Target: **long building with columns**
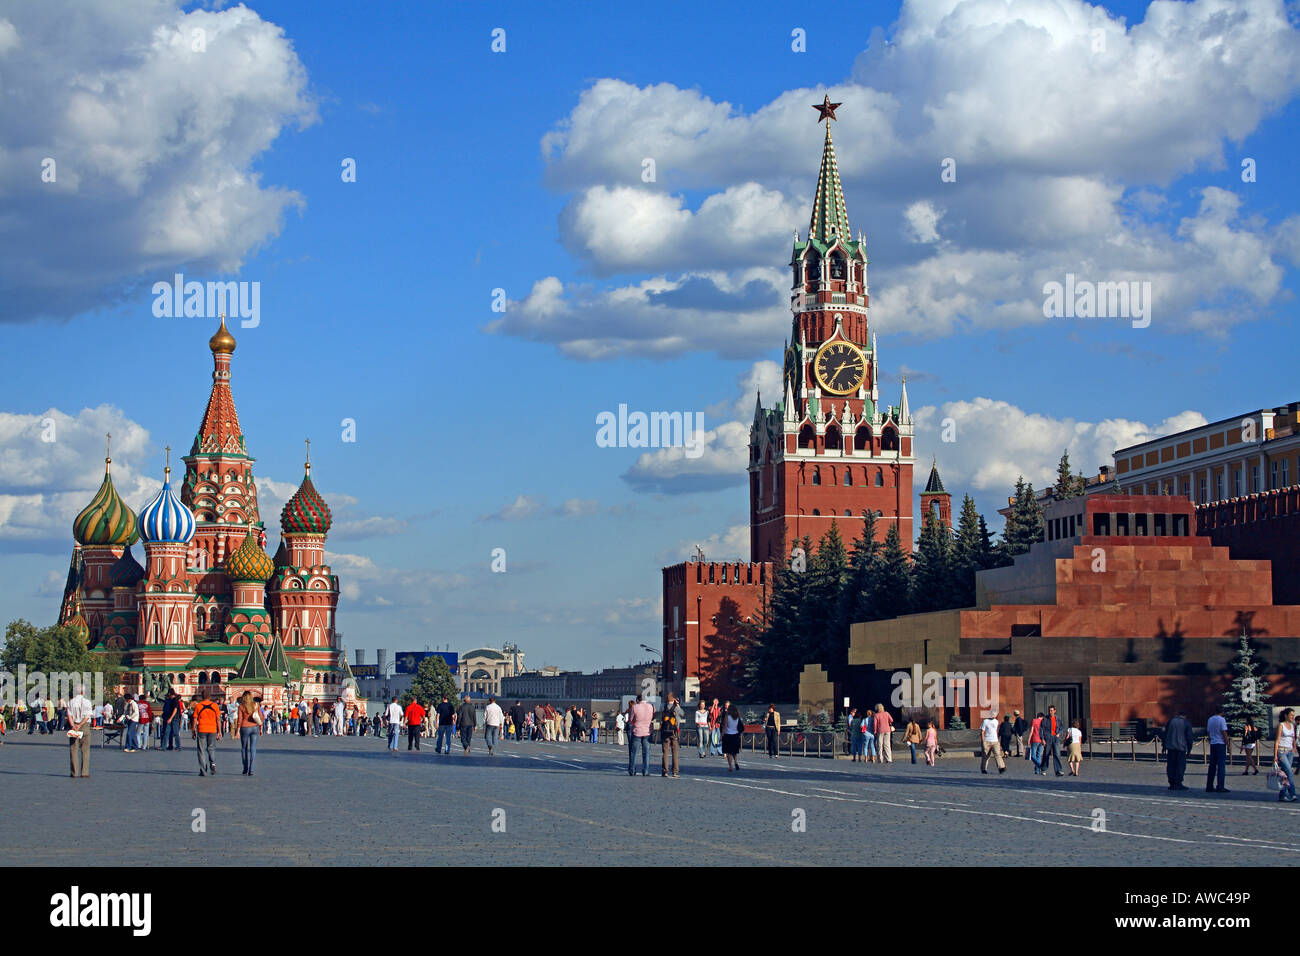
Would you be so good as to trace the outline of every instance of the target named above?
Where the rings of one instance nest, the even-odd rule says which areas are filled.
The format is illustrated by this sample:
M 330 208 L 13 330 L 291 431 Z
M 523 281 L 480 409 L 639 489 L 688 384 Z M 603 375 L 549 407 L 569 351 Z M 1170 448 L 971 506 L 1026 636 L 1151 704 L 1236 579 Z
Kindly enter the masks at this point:
M 178 487 L 172 485 L 170 459 L 164 468 L 162 489 L 136 513 L 122 499 L 112 483 L 111 447 L 101 487 L 72 524 L 75 542 L 58 623 L 76 628 L 94 651 L 122 654 L 125 691 L 154 695 L 171 685 L 187 700 L 201 688 L 216 696 L 249 688 L 268 701 L 281 702 L 290 693 L 331 700 L 341 695 L 347 671 L 335 628 L 340 583 L 325 560 L 324 548 L 331 521 L 330 509 L 313 485 L 309 455 L 303 481 L 281 512 L 281 542 L 273 559 L 265 553 L 266 524 L 260 513 L 253 465 L 231 391 L 231 365 L 236 342 L 223 321 L 209 342 L 213 365 L 211 391 Z M 143 565 L 133 549 L 142 544 Z

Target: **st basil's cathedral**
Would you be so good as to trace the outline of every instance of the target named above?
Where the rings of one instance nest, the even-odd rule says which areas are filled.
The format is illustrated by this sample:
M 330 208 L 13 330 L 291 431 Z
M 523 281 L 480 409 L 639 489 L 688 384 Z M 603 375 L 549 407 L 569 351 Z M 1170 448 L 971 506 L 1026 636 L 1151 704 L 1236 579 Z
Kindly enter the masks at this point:
M 58 622 L 76 628 L 94 652 L 121 654 L 125 691 L 157 696 L 170 685 L 188 700 L 202 687 L 220 697 L 249 690 L 269 702 L 282 703 L 289 695 L 332 700 L 342 695 L 349 670 L 335 630 L 340 581 L 325 561 L 324 546 L 331 524 L 331 511 L 312 483 L 309 454 L 301 485 L 281 510 L 281 542 L 273 558 L 265 554 L 266 525 L 260 512 L 252 464 L 231 391 L 231 365 L 236 343 L 223 320 L 209 342 L 213 363 L 211 391 L 199 429 L 183 462 L 186 470 L 178 488 L 172 486 L 170 460 L 164 469 L 162 489 L 136 513 L 122 499 L 113 485 L 110 450 L 101 487 L 73 523 L 74 546 Z M 133 548 L 142 545 L 143 565 Z

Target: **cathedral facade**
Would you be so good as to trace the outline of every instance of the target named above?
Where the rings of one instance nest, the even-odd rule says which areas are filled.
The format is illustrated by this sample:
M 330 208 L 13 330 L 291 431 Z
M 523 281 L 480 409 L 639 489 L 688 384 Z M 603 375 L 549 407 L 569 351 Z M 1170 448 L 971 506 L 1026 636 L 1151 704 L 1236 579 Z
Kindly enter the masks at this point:
M 864 235 L 852 236 L 830 128 L 837 106 L 827 99 L 816 107 L 827 126 L 807 237 L 795 233 L 791 261 L 791 331 L 783 351 L 783 396 L 769 409 L 756 397 L 749 447 L 750 561 L 744 562 L 688 561 L 662 570 L 664 675 L 670 686 L 688 687 L 694 680 L 708 697 L 740 693 L 743 663 L 734 651 L 756 633 L 760 612 L 770 596 L 773 565 L 791 562 L 791 553 L 807 536 L 815 547 L 834 521 L 848 545 L 860 531 L 863 513 L 873 511 L 880 541 L 896 525 L 904 549 L 910 551 L 918 531 L 913 512 L 914 423 L 904 377 L 896 401 L 882 400 L 879 346 L 869 326 L 868 260 Z M 951 502 L 933 465 L 921 504 L 951 528 Z
M 280 702 L 297 695 L 332 700 L 341 695 L 350 674 L 335 631 L 340 582 L 325 560 L 324 545 L 332 521 L 329 508 L 312 483 L 309 456 L 301 485 L 281 511 L 281 542 L 273 559 L 265 553 L 266 525 L 260 512 L 252 464 L 231 391 L 231 366 L 236 343 L 223 321 L 209 342 L 213 362 L 212 385 L 204 415 L 184 462 L 184 476 L 175 488 L 167 461 L 162 489 L 136 513 L 121 499 L 112 482 L 110 453 L 101 487 L 73 522 L 74 547 L 58 623 L 76 628 L 94 651 L 121 655 L 125 672 L 123 690 L 155 696 L 170 685 L 188 700 L 201 688 L 220 697 L 250 689 L 267 701 Z M 135 545 L 140 544 L 144 562 L 136 558 Z

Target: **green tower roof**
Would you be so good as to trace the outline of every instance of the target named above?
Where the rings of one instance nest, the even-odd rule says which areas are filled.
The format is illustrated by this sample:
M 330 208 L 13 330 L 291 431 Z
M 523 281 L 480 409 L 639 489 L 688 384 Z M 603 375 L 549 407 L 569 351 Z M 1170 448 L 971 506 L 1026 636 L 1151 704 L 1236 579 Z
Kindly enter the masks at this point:
M 236 676 L 229 683 L 243 683 L 272 684 L 276 682 L 267 666 L 267 662 L 258 644 L 253 640 Z

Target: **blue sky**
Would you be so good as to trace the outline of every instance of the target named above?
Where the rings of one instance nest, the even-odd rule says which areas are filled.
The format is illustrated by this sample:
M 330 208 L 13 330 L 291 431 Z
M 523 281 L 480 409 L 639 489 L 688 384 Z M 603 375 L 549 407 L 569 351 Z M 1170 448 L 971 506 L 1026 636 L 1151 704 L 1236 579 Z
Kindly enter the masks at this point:
M 659 570 L 702 543 L 710 558 L 746 557 L 744 442 L 756 386 L 770 389 L 788 323 L 786 266 L 793 229 L 806 230 L 823 136 L 810 103 L 843 100 L 834 132 L 851 225 L 866 234 L 885 393 L 893 400 L 904 371 L 918 423 L 918 456 L 936 455 L 950 492 L 970 492 L 990 518 L 1018 473 L 1042 485 L 1063 449 L 1092 474 L 1114 448 L 1167 430 L 1300 399 L 1292 383 L 1300 192 L 1292 172 L 1300 117 L 1300 41 L 1294 7 L 1264 1 L 1042 6 L 1003 0 L 863 5 L 838 15 L 770 3 L 735 11 L 687 4 L 603 8 L 598 19 L 561 5 L 259 3 L 240 7 L 132 1 L 0 6 L 0 181 L 9 215 L 0 224 L 0 319 L 9 357 L 0 386 L 0 612 L 46 622 L 56 615 L 74 516 L 99 484 L 102 432 L 114 430 L 117 484 L 134 508 L 158 485 L 164 444 L 187 450 L 210 388 L 209 319 L 155 318 L 149 286 L 173 274 L 260 282 L 261 324 L 236 334 L 233 387 L 269 518 L 300 480 L 304 437 L 312 437 L 313 475 L 337 517 L 328 547 L 344 585 L 339 626 L 353 648 L 522 644 L 529 663 L 591 668 L 627 663 L 660 639 Z M 595 445 L 595 415 L 625 403 L 632 409 L 703 411 L 710 442 L 703 459 Z M 1153 282 L 1153 323 L 1042 318 L 1042 284 L 1066 275 Z M 56 416 L 59 441 L 40 442 L 40 421 Z M 942 418 L 957 421 L 957 442 L 938 442 Z M 57 160 L 57 183 L 40 182 L 42 158 Z M 507 573 L 488 570 L 496 547 L 507 549 Z M 945 157 L 957 160 L 957 182 L 939 181 Z M 341 181 L 343 159 L 356 159 L 357 182 Z M 642 181 L 642 158 L 656 159 L 656 182 Z M 344 418 L 356 420 L 356 443 L 341 441 Z M 492 312 L 493 289 L 505 289 L 507 312 Z M 793 29 L 806 30 L 806 53 L 791 50 Z M 505 53 L 491 51 L 493 29 L 505 29 Z M 1256 182 L 1241 181 L 1244 158 L 1255 160 Z

